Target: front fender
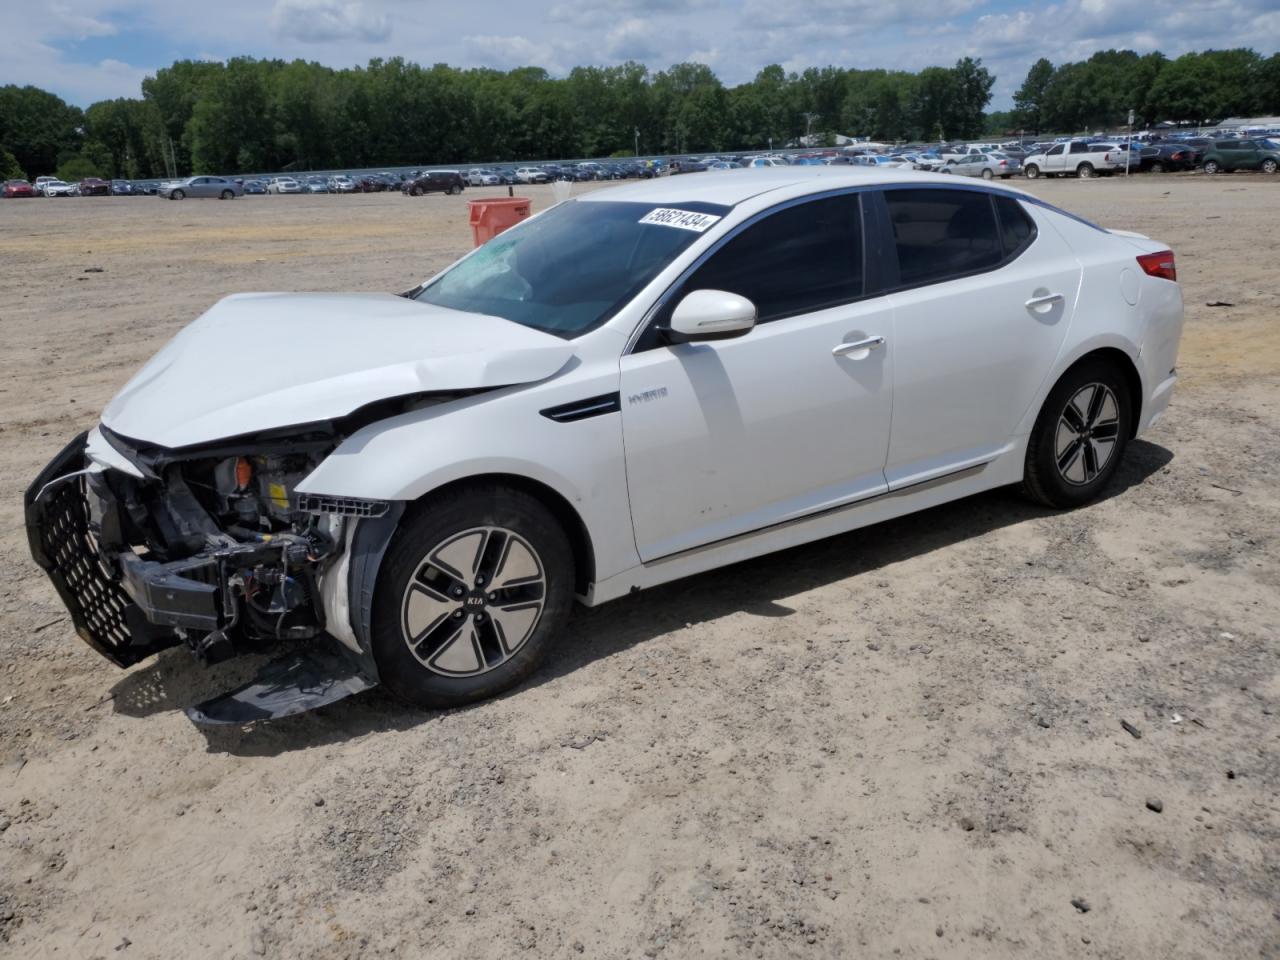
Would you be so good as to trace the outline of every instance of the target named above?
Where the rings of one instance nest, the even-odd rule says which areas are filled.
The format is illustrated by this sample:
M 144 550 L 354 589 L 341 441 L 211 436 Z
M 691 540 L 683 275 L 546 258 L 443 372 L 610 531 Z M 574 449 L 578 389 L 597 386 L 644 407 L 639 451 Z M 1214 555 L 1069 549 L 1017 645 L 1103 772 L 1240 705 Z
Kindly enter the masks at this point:
M 491 392 L 405 414 L 367 426 L 350 436 L 297 487 L 298 492 L 405 502 L 418 500 L 443 486 L 472 477 L 509 475 L 534 481 L 553 490 L 575 509 L 593 545 L 598 579 L 638 564 L 627 494 L 620 413 L 615 411 L 570 422 L 555 421 L 539 411 L 618 388 L 616 370 L 611 378 L 571 379 Z

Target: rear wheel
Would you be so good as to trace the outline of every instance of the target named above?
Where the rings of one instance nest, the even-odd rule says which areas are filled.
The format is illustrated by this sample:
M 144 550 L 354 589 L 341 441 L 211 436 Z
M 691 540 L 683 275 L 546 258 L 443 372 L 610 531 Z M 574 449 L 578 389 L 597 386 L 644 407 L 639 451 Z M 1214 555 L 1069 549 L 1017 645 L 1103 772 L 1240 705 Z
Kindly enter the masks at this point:
M 1267 159 L 1262 162 L 1261 167 L 1262 172 L 1269 174 L 1274 174 L 1277 170 L 1277 161 L 1273 159 Z
M 234 198 L 235 195 L 233 191 L 228 189 L 221 192 L 220 199 L 226 200 Z
M 1095 174 L 1095 169 L 1090 163 L 1084 162 L 1079 165 L 1077 169 L 1077 174 L 1079 178 L 1092 178 Z
M 565 533 L 549 510 L 533 496 L 508 486 L 485 486 L 445 493 L 406 518 L 392 542 L 381 570 L 373 605 L 372 645 L 381 680 L 392 692 L 418 706 L 432 708 L 459 705 L 492 696 L 524 680 L 533 672 L 567 619 L 572 603 L 574 577 L 572 552 Z
M 180 189 L 171 192 L 169 196 L 170 200 L 180 200 L 184 199 L 186 195 L 184 191 Z
M 1040 168 L 1035 164 L 1028 164 L 1026 167 L 1024 172 L 1026 177 L 1033 180 L 1038 178 L 1040 174 Z
M 409 191 L 410 195 L 415 197 L 422 196 L 424 191 L 421 187 L 417 186 L 413 186 Z
M 1032 499 L 1050 507 L 1065 508 L 1080 506 L 1096 498 L 1116 472 L 1131 433 L 1132 402 L 1126 378 L 1115 364 L 1105 359 L 1084 361 L 1067 372 L 1049 394 L 1033 428 L 1026 455 L 1023 489 Z
M 993 171 L 988 168 L 983 168 L 981 175 L 984 180 L 992 180 L 994 176 Z
M 457 195 L 462 192 L 462 188 L 459 184 L 455 184 L 450 187 L 449 192 L 452 195 Z
M 1217 160 L 1206 160 L 1203 165 L 1203 169 L 1206 174 L 1217 174 L 1222 170 Z

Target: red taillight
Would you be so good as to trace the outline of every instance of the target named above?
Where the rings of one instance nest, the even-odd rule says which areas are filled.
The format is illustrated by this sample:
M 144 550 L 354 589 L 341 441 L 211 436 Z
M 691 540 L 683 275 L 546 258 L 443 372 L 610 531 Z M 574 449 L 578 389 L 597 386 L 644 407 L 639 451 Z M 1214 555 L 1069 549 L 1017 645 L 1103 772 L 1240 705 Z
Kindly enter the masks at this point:
M 1137 261 L 1147 275 L 1176 282 L 1177 278 L 1175 259 L 1173 252 L 1169 250 L 1137 256 Z
M 999 165 L 1003 167 L 1008 165 L 1006 160 L 1000 160 Z

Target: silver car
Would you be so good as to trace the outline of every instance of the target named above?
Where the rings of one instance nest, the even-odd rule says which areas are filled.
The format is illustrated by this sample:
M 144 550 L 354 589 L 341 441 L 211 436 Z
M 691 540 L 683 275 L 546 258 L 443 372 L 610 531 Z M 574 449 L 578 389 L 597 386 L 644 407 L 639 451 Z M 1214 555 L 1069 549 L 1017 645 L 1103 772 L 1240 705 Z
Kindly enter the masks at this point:
M 209 198 L 230 199 L 243 196 L 244 191 L 241 184 L 229 179 L 210 176 L 196 176 L 180 180 L 162 182 L 157 190 L 156 195 L 163 198 L 174 200 L 181 200 L 187 198 Z
M 1021 165 L 1020 161 L 998 152 L 993 151 L 985 154 L 971 154 L 958 160 L 948 160 L 943 172 L 981 178 L 989 180 L 997 177 L 1007 179 L 1021 172 Z

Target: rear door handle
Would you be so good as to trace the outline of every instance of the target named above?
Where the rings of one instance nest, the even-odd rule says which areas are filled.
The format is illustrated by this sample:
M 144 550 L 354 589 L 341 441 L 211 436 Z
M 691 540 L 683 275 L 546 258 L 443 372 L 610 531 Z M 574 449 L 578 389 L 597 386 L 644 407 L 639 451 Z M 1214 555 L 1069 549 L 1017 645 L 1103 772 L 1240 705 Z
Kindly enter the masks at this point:
M 872 336 L 859 341 L 839 344 L 832 349 L 832 356 L 843 357 L 864 350 L 868 351 L 877 349 L 885 344 L 885 336 Z
M 1063 301 L 1065 297 L 1059 293 L 1052 293 L 1040 296 L 1033 297 L 1024 303 L 1027 308 L 1032 309 Z

